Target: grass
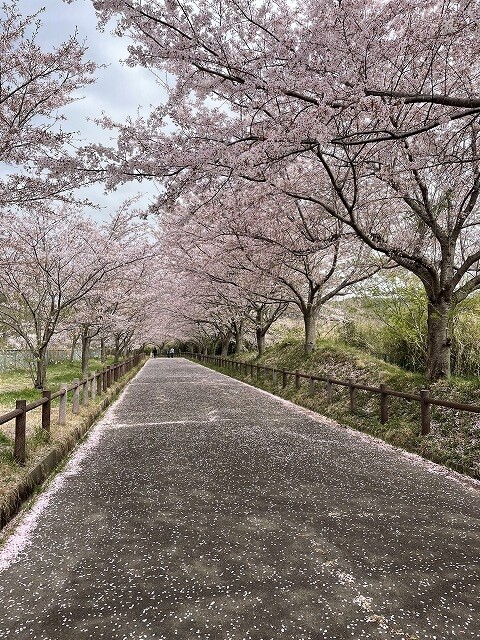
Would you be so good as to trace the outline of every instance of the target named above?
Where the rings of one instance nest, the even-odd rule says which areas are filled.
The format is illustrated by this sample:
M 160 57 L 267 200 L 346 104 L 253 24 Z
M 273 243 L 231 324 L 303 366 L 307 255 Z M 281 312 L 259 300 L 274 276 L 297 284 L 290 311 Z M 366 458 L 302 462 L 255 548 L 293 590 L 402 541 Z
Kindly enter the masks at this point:
M 446 408 L 432 407 L 432 432 L 426 436 L 420 436 L 420 410 L 419 403 L 389 396 L 389 421 L 382 425 L 379 418 L 379 395 L 357 390 L 357 407 L 355 413 L 350 413 L 348 388 L 335 386 L 332 404 L 327 402 L 325 384 L 316 382 L 315 395 L 309 396 L 308 381 L 303 380 L 300 389 L 296 389 L 292 376 L 286 388 L 282 389 L 281 376 L 277 376 L 277 384 L 273 385 L 270 376 L 252 380 L 248 377 L 248 382 L 316 412 L 330 417 L 338 422 L 382 439 L 387 442 L 474 477 L 480 478 L 480 422 L 476 414 L 462 413 Z M 433 384 L 428 382 L 421 374 L 409 372 L 335 340 L 319 340 L 315 351 L 308 355 L 304 354 L 302 341 L 298 338 L 292 336 L 271 347 L 260 357 L 255 353 L 244 353 L 234 359 L 262 364 L 278 369 L 299 370 L 306 373 L 333 377 L 343 381 L 351 380 L 373 386 L 383 383 L 393 389 L 415 393 L 424 388 L 429 388 L 433 397 L 480 405 L 480 383 L 478 379 L 455 378 Z M 246 379 L 235 370 L 229 374 L 240 379 Z
M 0 405 L 11 402 L 20 397 L 28 400 L 32 400 L 39 397 L 39 391 L 33 388 L 32 380 L 29 371 L 15 370 L 0 373 Z M 81 362 L 67 362 L 49 364 L 47 368 L 47 383 L 46 388 L 56 391 L 60 388 L 61 383 L 65 382 L 69 383 L 76 378 L 82 378 L 81 366 Z M 101 370 L 106 364 L 92 358 L 89 362 L 89 371 Z

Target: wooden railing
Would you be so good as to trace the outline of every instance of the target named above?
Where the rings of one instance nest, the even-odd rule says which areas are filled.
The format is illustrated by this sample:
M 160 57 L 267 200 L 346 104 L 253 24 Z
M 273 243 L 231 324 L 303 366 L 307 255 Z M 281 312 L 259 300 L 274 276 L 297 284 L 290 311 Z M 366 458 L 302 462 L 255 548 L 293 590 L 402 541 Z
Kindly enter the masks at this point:
M 48 434 L 50 430 L 52 415 L 52 401 L 59 398 L 58 411 L 58 425 L 66 425 L 68 393 L 72 392 L 72 414 L 80 414 L 80 403 L 84 406 L 88 405 L 90 400 L 103 393 L 114 383 L 139 364 L 142 358 L 142 354 L 137 354 L 120 363 L 106 367 L 98 372 L 93 372 L 84 379 L 74 379 L 70 385 L 62 384 L 58 392 L 53 393 L 49 390 L 43 390 L 41 398 L 28 404 L 26 400 L 20 399 L 16 400 L 16 406 L 14 410 L 0 416 L 0 425 L 15 419 L 14 458 L 18 464 L 24 465 L 26 461 L 26 435 L 27 413 L 42 406 L 41 429 Z
M 350 410 L 355 413 L 357 406 L 357 391 L 361 390 L 379 395 L 379 418 L 382 425 L 389 421 L 389 413 L 388 396 L 396 397 L 420 403 L 420 435 L 426 435 L 430 432 L 431 424 L 431 407 L 436 406 L 455 409 L 461 411 L 473 413 L 480 413 L 480 406 L 431 398 L 429 389 L 421 389 L 418 394 L 404 392 L 391 389 L 381 383 L 379 387 L 366 385 L 349 380 L 341 380 L 328 376 L 320 376 L 298 371 L 290 371 L 247 362 L 236 361 L 224 357 L 190 353 L 186 353 L 185 356 L 196 360 L 200 362 L 211 363 L 217 366 L 226 368 L 252 378 L 259 377 L 260 373 L 269 374 L 274 385 L 280 377 L 283 389 L 287 386 L 289 378 L 294 378 L 296 389 L 300 388 L 302 379 L 308 380 L 310 396 L 315 393 L 315 382 L 324 382 L 328 404 L 333 401 L 333 389 L 335 385 L 348 388 L 349 394 Z

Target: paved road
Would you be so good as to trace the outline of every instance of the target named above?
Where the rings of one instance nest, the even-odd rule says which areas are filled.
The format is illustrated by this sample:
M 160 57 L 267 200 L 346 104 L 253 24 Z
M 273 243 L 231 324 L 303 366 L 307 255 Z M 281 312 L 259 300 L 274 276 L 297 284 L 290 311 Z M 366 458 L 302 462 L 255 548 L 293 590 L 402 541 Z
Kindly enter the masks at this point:
M 217 373 L 181 359 L 150 360 L 67 467 L 24 520 L 0 555 L 0 639 L 45 640 L 148 640 L 152 639 L 287 640 L 424 640 L 480 637 L 479 582 L 480 492 L 440 472 L 437 467 L 405 455 Z

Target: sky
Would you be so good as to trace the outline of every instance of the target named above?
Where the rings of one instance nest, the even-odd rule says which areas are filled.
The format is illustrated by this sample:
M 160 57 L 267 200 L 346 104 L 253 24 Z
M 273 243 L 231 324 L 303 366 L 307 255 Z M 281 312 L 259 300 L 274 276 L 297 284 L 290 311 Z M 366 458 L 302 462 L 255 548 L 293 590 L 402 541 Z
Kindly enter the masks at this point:
M 85 40 L 88 47 L 87 58 L 108 67 L 97 70 L 97 82 L 82 89 L 79 95 L 82 99 L 64 108 L 63 112 L 67 119 L 62 126 L 66 131 L 80 131 L 80 139 L 85 143 L 94 142 L 109 143 L 113 134 L 98 127 L 91 120 L 104 112 L 117 121 L 123 121 L 128 115 L 135 116 L 138 108 L 145 113 L 149 113 L 151 105 L 157 105 L 165 101 L 166 93 L 156 82 L 152 73 L 142 68 L 131 68 L 119 62 L 127 57 L 128 38 L 119 38 L 111 34 L 114 25 L 107 26 L 103 33 L 98 31 L 96 15 L 90 0 L 75 0 L 71 5 L 59 0 L 20 0 L 19 6 L 25 16 L 45 7 L 41 17 L 42 25 L 38 40 L 39 44 L 48 49 L 64 41 L 77 30 L 79 42 Z M 97 203 L 103 208 L 99 211 L 88 211 L 95 219 L 104 219 L 126 199 L 139 193 L 143 194 L 138 206 L 147 205 L 158 189 L 151 183 L 128 183 L 112 193 L 104 194 L 101 185 L 81 189 L 77 193 Z

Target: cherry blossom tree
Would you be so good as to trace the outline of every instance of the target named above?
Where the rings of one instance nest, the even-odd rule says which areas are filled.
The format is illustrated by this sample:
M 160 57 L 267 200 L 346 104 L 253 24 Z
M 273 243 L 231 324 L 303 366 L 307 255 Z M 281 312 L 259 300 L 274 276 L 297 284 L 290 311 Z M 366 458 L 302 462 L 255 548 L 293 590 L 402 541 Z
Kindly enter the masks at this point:
M 156 288 L 155 276 L 158 268 L 158 261 L 154 247 L 149 247 L 148 251 L 143 252 L 146 258 L 129 265 L 127 269 L 119 269 L 114 275 L 108 302 L 104 307 L 102 331 L 103 335 L 110 336 L 113 348 L 114 361 L 116 362 L 128 352 L 134 342 L 141 342 L 149 316 L 155 314 L 155 304 L 158 294 Z
M 133 224 L 128 224 L 128 216 L 122 211 L 100 227 L 82 215 L 79 209 L 64 205 L 56 209 L 43 208 L 32 211 L 20 210 L 9 214 L 8 224 L 3 228 L 0 246 L 0 287 L 2 298 L 0 309 L 0 323 L 20 338 L 31 352 L 36 362 L 35 388 L 43 388 L 46 380 L 46 352 L 52 338 L 82 301 L 89 296 L 97 295 L 101 284 L 107 284 L 110 275 L 151 257 L 147 250 L 149 242 L 139 243 L 139 228 Z
M 70 331 L 79 333 L 81 345 L 81 359 L 83 376 L 87 374 L 92 342 L 102 340 L 105 348 L 109 343 L 116 363 L 124 355 L 138 335 L 142 332 L 156 295 L 153 285 L 153 273 L 156 267 L 156 259 L 155 250 L 147 235 L 142 243 L 138 242 L 136 247 L 138 255 L 135 259 L 131 254 L 126 264 L 119 264 L 117 269 L 110 271 L 94 289 L 77 304 L 71 322 Z
M 231 310 L 217 294 L 206 278 L 195 277 L 192 273 L 169 272 L 164 269 L 162 273 L 162 288 L 158 293 L 154 314 L 155 320 L 147 335 L 154 343 L 162 343 L 169 340 L 184 342 L 191 341 L 199 345 L 201 351 L 216 353 L 218 348 L 226 355 L 232 338 Z
M 242 182 L 226 187 L 219 193 L 209 191 L 203 194 L 202 199 L 190 200 L 180 215 L 179 207 L 173 206 L 170 215 L 162 214 L 162 224 L 168 229 L 165 233 L 178 257 L 175 264 L 182 270 L 192 271 L 223 285 L 224 291 L 233 285 L 235 295 L 249 303 L 240 317 L 255 324 L 259 353 L 263 351 L 266 331 L 290 303 L 296 305 L 302 314 L 305 328 L 305 350 L 308 354 L 315 347 L 317 318 L 323 305 L 336 296 L 345 295 L 353 285 L 368 278 L 379 269 L 381 262 L 346 226 L 334 221 L 322 208 L 312 203 L 294 202 L 291 198 L 263 185 L 246 188 Z M 232 301 L 233 295 L 231 291 L 226 297 Z
M 365 115 L 363 122 L 351 121 L 349 144 L 367 140 L 398 139 L 440 126 L 443 122 L 476 116 L 480 109 L 480 98 L 476 89 L 478 78 L 478 28 L 480 13 L 477 3 L 467 0 L 438 2 L 434 0 L 345 0 L 280 3 L 258 3 L 251 0 L 204 0 L 188 7 L 181 1 L 150 0 L 147 4 L 140 0 L 92 0 L 103 26 L 112 18 L 117 20 L 116 32 L 121 36 L 128 34 L 135 42 L 130 48 L 130 63 L 167 71 L 179 79 L 171 94 L 174 101 L 182 101 L 193 89 L 201 99 L 208 95 L 226 100 L 233 111 L 247 110 L 247 120 L 252 114 L 257 121 L 269 122 L 274 118 L 289 118 L 292 129 L 301 127 L 305 134 L 310 120 L 310 135 L 304 141 L 316 139 L 323 142 L 330 118 L 340 114 L 349 119 L 352 112 Z M 395 105 L 400 113 L 404 104 L 417 106 L 409 122 L 395 123 L 384 105 Z M 259 139 L 256 130 L 252 139 Z
M 166 275 L 172 280 L 191 277 L 197 282 L 202 282 L 201 290 L 205 288 L 204 299 L 209 296 L 214 307 L 222 310 L 222 320 L 215 325 L 225 355 L 233 338 L 235 344 L 235 354 L 242 351 L 244 338 L 254 327 L 257 346 L 259 353 L 263 352 L 266 334 L 270 327 L 286 310 L 287 303 L 273 301 L 272 296 L 279 287 L 273 283 L 271 275 L 254 268 L 252 262 L 248 262 L 235 234 L 228 225 L 228 219 L 223 216 L 221 208 L 218 213 L 215 205 L 193 217 L 189 207 L 184 207 L 181 215 L 178 209 L 163 213 L 160 221 L 162 249 Z
M 380 151 L 365 149 L 364 162 L 351 161 L 351 153 L 343 149 L 336 155 L 318 155 L 328 174 L 337 197 L 337 206 L 319 199 L 335 218 L 350 226 L 363 242 L 417 276 L 423 284 L 428 302 L 427 375 L 433 380 L 450 375 L 451 320 L 457 305 L 480 287 L 480 234 L 479 201 L 480 176 L 477 152 L 479 127 L 460 125 L 435 134 L 420 134 L 410 141 L 405 140 Z M 317 198 L 311 189 L 302 185 L 296 193 L 310 202 Z
M 185 269 L 170 271 L 167 277 L 171 278 L 173 286 L 167 289 L 167 296 L 161 296 L 162 306 L 168 309 L 168 314 L 183 326 L 188 326 L 190 330 L 196 337 L 200 336 L 200 342 L 210 346 L 213 353 L 218 352 L 225 357 L 229 352 L 232 341 L 235 342 L 235 352 L 239 353 L 243 346 L 246 319 L 251 309 L 250 303 L 234 283 L 225 281 L 221 278 L 212 278 L 211 273 L 201 270 L 199 261 L 196 266 L 192 263 Z
M 4 166 L 6 176 L 0 180 L 0 206 L 29 203 L 33 201 L 59 197 L 67 191 L 88 181 L 85 176 L 72 176 L 63 171 L 58 161 L 67 143 L 72 142 L 72 134 L 67 133 L 61 125 L 64 118 L 61 108 L 76 99 L 76 93 L 79 88 L 94 82 L 95 63 L 84 60 L 86 46 L 79 42 L 75 33 L 51 51 L 44 50 L 37 42 L 41 24 L 41 11 L 29 16 L 22 16 L 17 0 L 0 5 L 0 161 Z M 49 171 L 48 178 L 44 170 L 48 165 Z

